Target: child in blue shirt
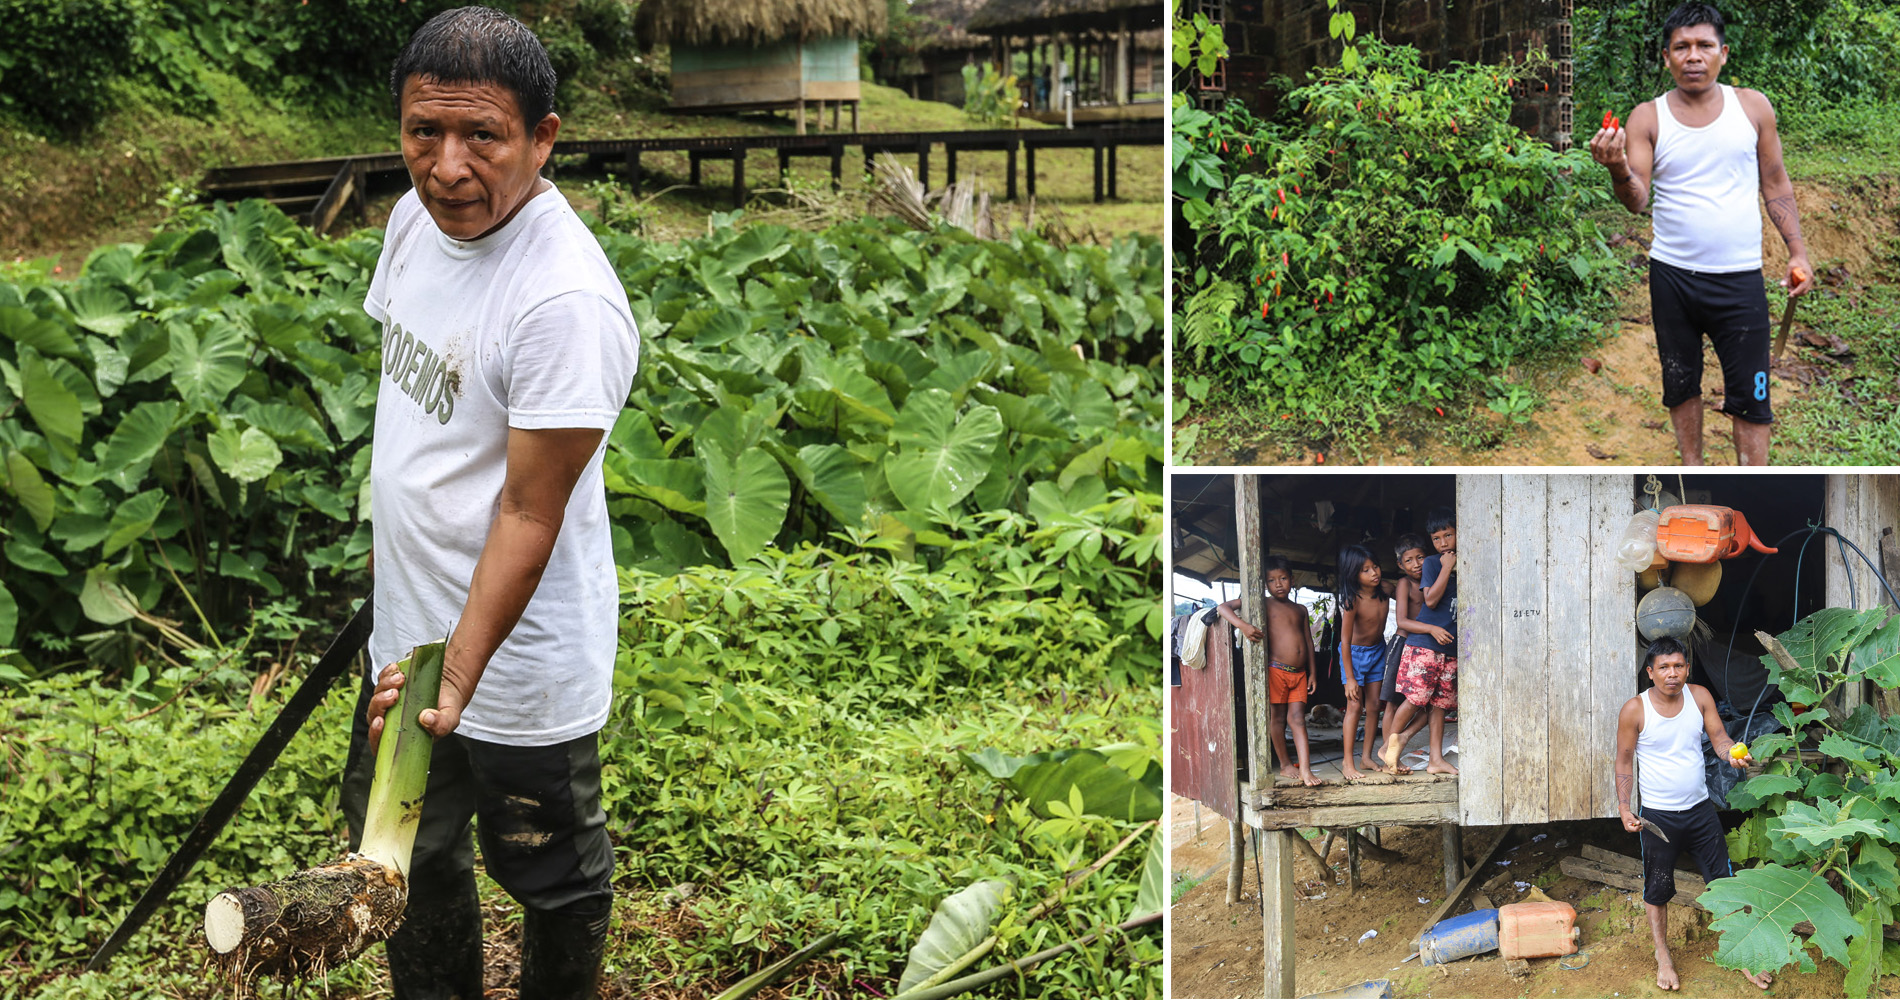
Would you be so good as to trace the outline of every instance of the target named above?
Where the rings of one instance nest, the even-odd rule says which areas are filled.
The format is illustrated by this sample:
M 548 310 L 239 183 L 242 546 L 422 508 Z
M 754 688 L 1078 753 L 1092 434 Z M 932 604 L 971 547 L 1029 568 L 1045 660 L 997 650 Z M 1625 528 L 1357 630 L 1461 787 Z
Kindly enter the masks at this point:
M 1428 630 L 1411 634 L 1403 654 L 1397 682 L 1408 703 L 1396 713 L 1391 726 L 1399 732 L 1389 731 L 1381 756 L 1388 768 L 1396 770 L 1403 745 L 1402 732 L 1422 708 L 1430 708 L 1429 773 L 1457 775 L 1458 771 L 1443 758 L 1444 715 L 1456 706 L 1456 578 L 1456 531 L 1454 514 L 1449 508 L 1434 509 L 1427 517 L 1427 531 L 1437 554 L 1426 559 L 1421 572 L 1423 603 L 1413 618 Z

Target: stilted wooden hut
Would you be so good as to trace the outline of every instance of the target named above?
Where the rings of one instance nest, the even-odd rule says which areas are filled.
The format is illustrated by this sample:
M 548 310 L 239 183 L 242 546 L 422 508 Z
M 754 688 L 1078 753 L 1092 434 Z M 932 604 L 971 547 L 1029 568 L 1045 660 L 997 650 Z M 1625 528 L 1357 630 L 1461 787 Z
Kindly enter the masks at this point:
M 1029 52 L 1028 73 L 1020 80 L 1028 116 L 1047 122 L 1065 121 L 1064 90 L 1075 92 L 1074 119 L 1093 122 L 1165 117 L 1162 21 L 1166 6 L 1156 0 L 991 0 L 967 22 L 966 31 L 994 39 L 996 58 L 1010 66 L 1015 52 Z M 1152 99 L 1136 100 L 1136 94 L 1153 93 Z
M 792 110 L 800 133 L 805 134 L 807 110 L 833 109 L 833 128 L 838 127 L 840 108 L 850 106 L 853 132 L 857 130 L 860 83 L 857 39 L 883 31 L 888 17 L 885 0 L 646 0 L 639 8 L 636 22 L 644 42 L 670 45 L 672 108 L 702 112 L 729 112 L 751 110 Z
M 989 38 L 970 33 L 967 29 L 968 22 L 985 4 L 987 0 L 915 0 L 908 12 L 921 23 L 915 48 L 898 56 L 879 69 L 884 81 L 907 91 L 913 99 L 929 100 L 962 106 L 965 98 L 963 67 L 991 61 L 995 47 Z
M 1307 788 L 1279 783 L 1264 737 L 1265 649 L 1242 643 L 1239 671 L 1219 670 L 1212 652 L 1233 640 L 1223 626 L 1212 631 L 1208 669 L 1186 672 L 1171 702 L 1174 790 L 1232 816 L 1236 848 L 1247 826 L 1257 830 L 1263 873 L 1264 998 L 1293 996 L 1294 859 L 1314 853 L 1293 830 L 1320 826 L 1342 832 L 1350 853 L 1357 827 L 1441 825 L 1448 892 L 1464 879 L 1463 829 L 1616 817 L 1612 766 L 1617 712 L 1636 691 L 1642 646 L 1635 627 L 1636 578 L 1611 559 L 1646 477 L 1612 474 L 1306 475 L 1176 475 L 1172 482 L 1176 548 L 1184 527 L 1238 566 L 1243 618 L 1260 621 L 1264 554 L 1283 554 L 1321 570 L 1319 551 L 1365 541 L 1388 567 L 1391 536 L 1410 528 L 1411 507 L 1429 500 L 1433 480 L 1452 479 L 1458 523 L 1459 776 L 1449 781 L 1413 780 Z M 1746 555 L 1727 562 L 1721 585 L 1699 613 L 1720 641 L 1695 647 L 1697 676 L 1718 695 L 1749 702 L 1765 683 L 1752 630 L 1779 631 L 1823 606 L 1873 608 L 1887 601 L 1858 556 L 1817 539 L 1797 574 L 1793 545 L 1778 556 Z M 1663 487 L 1686 501 L 1733 505 L 1769 544 L 1813 521 L 1834 527 L 1900 580 L 1900 476 L 1775 474 L 1666 476 Z M 1225 488 L 1232 497 L 1233 534 L 1209 529 L 1218 519 L 1204 509 Z M 1864 686 L 1843 691 L 1838 708 L 1849 712 L 1874 694 Z M 1318 546 L 1310 538 L 1314 520 L 1331 522 L 1333 535 Z M 1445 911 L 1422 917 L 1413 934 L 1447 913 L 1454 893 Z M 1732 656 L 1723 648 L 1732 632 L 1738 635 Z M 1323 502 L 1336 516 L 1315 518 Z

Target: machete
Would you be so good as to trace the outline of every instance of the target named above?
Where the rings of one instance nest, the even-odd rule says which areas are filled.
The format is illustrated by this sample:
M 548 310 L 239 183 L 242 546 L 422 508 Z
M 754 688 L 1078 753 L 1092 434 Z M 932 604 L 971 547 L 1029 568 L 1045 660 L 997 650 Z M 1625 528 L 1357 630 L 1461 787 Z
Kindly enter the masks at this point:
M 143 925 L 196 864 L 197 860 L 232 818 L 257 783 L 271 767 L 357 653 L 365 647 L 372 627 L 372 600 L 365 600 L 322 656 L 306 678 L 150 886 L 86 965 L 85 972 L 102 971 L 111 959 Z
M 1786 305 L 1772 353 L 1773 358 L 1778 360 L 1785 347 L 1791 326 L 1797 299 L 1791 296 Z

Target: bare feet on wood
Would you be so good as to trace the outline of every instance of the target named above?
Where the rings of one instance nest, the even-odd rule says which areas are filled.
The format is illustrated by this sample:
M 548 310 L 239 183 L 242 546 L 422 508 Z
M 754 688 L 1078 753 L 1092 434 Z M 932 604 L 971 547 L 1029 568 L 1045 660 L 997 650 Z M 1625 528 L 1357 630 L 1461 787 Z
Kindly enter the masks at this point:
M 1403 733 L 1395 733 L 1387 737 L 1381 757 L 1390 773 L 1398 773 L 1399 759 L 1403 749 Z
M 1451 765 L 1442 758 L 1433 758 L 1427 765 L 1427 773 L 1434 774 L 1456 775 L 1460 773 L 1457 768 Z
M 1341 767 L 1342 773 L 1346 781 L 1351 782 L 1361 780 L 1365 775 L 1353 765 L 1352 761 L 1348 759 L 1341 762 Z
M 1322 779 L 1313 774 L 1309 769 L 1299 773 L 1300 779 L 1305 786 L 1312 787 L 1320 785 L 1324 783 Z
M 1300 770 L 1292 764 L 1282 766 L 1279 770 L 1279 775 L 1290 780 L 1296 779 L 1301 776 Z

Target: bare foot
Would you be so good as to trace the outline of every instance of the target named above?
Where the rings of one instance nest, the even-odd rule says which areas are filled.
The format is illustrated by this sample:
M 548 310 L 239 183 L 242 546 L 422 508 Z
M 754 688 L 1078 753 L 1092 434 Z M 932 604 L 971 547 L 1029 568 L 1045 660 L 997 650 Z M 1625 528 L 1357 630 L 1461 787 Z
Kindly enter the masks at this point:
M 1367 755 L 1362 755 L 1358 765 L 1364 770 L 1378 772 L 1383 772 L 1387 770 L 1380 762 Z
M 1362 779 L 1365 775 L 1355 767 L 1350 760 L 1343 760 L 1341 764 L 1342 773 L 1345 779 L 1349 782 L 1356 781 Z
M 1299 777 L 1305 786 L 1312 787 L 1324 784 L 1323 780 L 1314 775 L 1310 770 L 1299 772 Z
M 1773 982 L 1773 976 L 1769 973 L 1750 973 L 1744 970 L 1745 977 L 1754 985 L 1763 990 L 1769 989 Z
M 1427 763 L 1427 773 L 1434 774 L 1456 775 L 1460 773 L 1457 769 L 1441 758 L 1434 758 Z
M 1283 765 L 1279 770 L 1279 775 L 1289 779 L 1294 779 L 1300 777 L 1300 772 L 1298 768 L 1291 764 Z
M 1656 981 L 1659 988 L 1666 991 L 1680 990 L 1680 981 L 1671 957 L 1667 950 L 1657 949 L 1658 972 Z
M 1395 733 L 1387 737 L 1381 756 L 1387 768 L 1396 773 L 1399 766 L 1399 758 L 1403 749 L 1403 733 Z

